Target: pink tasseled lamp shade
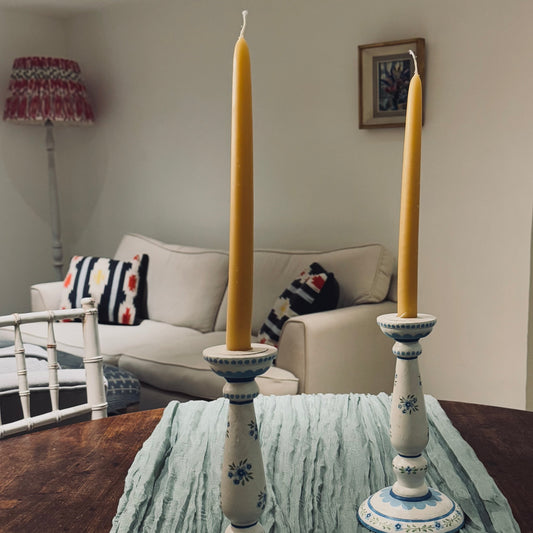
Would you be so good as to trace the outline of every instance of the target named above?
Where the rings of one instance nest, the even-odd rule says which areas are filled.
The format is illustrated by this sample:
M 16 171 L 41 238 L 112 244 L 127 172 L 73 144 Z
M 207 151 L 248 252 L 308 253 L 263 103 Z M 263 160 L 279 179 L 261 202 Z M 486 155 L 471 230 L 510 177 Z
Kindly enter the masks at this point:
M 92 124 L 95 119 L 87 97 L 86 89 L 81 78 L 81 73 L 78 63 L 69 59 L 42 57 L 22 57 L 14 60 L 13 66 L 8 88 L 8 94 L 5 105 L 3 119 L 9 122 L 43 124 L 49 121 L 55 125 L 75 125 Z

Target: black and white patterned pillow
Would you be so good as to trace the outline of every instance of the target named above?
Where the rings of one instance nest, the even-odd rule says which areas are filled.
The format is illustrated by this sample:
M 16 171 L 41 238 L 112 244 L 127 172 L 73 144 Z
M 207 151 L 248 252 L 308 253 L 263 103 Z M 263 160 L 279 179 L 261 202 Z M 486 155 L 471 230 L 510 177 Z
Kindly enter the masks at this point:
M 63 283 L 63 289 L 60 307 L 65 309 L 81 307 L 81 299 L 85 297 L 93 297 L 97 303 L 99 323 L 108 324 L 137 325 L 146 317 L 146 276 L 148 264 L 148 255 L 136 255 L 132 261 L 123 261 L 105 258 L 95 257 L 76 256 L 72 258 L 68 272 Z
M 327 271 L 319 264 L 315 262 L 301 272 L 299 276 L 284 291 L 276 301 L 265 322 L 259 330 L 258 342 L 277 346 L 284 323 L 291 317 L 329 310 L 336 308 L 339 297 L 339 287 L 333 273 Z

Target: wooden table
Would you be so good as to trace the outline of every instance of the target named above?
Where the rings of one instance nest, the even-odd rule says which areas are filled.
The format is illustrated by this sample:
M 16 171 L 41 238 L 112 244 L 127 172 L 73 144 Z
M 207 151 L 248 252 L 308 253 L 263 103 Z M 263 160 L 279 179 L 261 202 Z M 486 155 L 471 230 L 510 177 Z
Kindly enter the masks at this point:
M 143 411 L 14 437 L 0 442 L 0 531 L 5 532 L 108 532 L 123 489 L 125 476 L 137 452 L 153 430 L 162 415 L 162 408 L 151 411 Z M 514 515 L 524 533 L 533 532 L 533 506 L 528 498 L 533 476 L 533 412 L 529 412 L 463 403 L 442 401 L 441 405 L 463 437 L 473 448 L 510 503 Z

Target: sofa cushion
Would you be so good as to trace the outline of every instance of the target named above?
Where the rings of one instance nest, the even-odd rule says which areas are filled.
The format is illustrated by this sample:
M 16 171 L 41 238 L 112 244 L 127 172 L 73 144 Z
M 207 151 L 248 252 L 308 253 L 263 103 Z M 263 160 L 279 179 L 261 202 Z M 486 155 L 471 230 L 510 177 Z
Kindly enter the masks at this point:
M 96 257 L 73 256 L 64 282 L 60 304 L 60 309 L 80 308 L 82 298 L 89 297 L 95 298 L 98 308 L 98 321 L 103 324 L 130 325 L 138 324 L 145 316 L 145 303 L 146 273 L 148 262 L 148 256 L 135 254 L 131 260 L 125 261 Z
M 328 273 L 319 264 L 315 262 L 301 272 L 282 293 L 276 301 L 266 320 L 260 328 L 258 339 L 260 343 L 265 343 L 278 346 L 282 328 L 285 322 L 291 317 L 334 309 L 338 303 L 339 288 L 333 273 Z
M 98 329 L 99 335 L 101 352 L 105 363 L 117 366 L 123 353 L 133 346 L 149 344 L 167 346 L 179 345 L 183 338 L 187 336 L 202 336 L 202 333 L 192 329 L 174 326 L 166 323 L 149 320 L 144 320 L 140 325 L 123 328 L 112 325 L 99 325 Z M 79 356 L 83 356 L 83 346 L 82 327 L 81 323 L 73 322 L 67 323 L 59 322 L 54 325 L 55 336 L 58 350 Z M 47 323 L 30 323 L 21 325 L 21 331 L 25 342 L 43 346 L 47 346 Z M 13 327 L 0 328 L 0 341 L 4 340 L 13 342 Z
M 146 253 L 150 259 L 147 280 L 148 291 L 147 298 L 147 311 L 150 319 L 188 328 L 192 328 L 202 332 L 212 331 L 221 303 L 227 283 L 228 273 L 228 253 L 200 248 L 170 245 L 137 234 L 127 234 L 123 238 L 115 254 L 116 259 L 127 259 L 133 253 Z
M 320 252 L 265 250 L 256 250 L 254 254 L 254 279 L 252 333 L 256 335 L 271 309 L 273 295 L 280 294 L 305 266 L 317 261 L 328 271 L 334 273 L 339 285 L 339 307 L 369 303 L 377 303 L 383 301 L 387 295 L 394 267 L 394 258 L 386 248 L 378 244 L 371 244 L 362 246 Z M 227 290 L 215 324 L 215 331 L 224 331 L 226 327 Z
M 165 343 L 152 343 L 148 340 L 129 347 L 121 357 L 119 363 L 120 368 L 133 372 L 143 382 L 168 391 L 173 391 L 199 398 L 214 399 L 221 396 L 225 380 L 214 373 L 208 364 L 204 361 L 202 353 L 204 349 L 213 346 L 225 344 L 225 332 L 213 332 L 204 334 L 184 336 L 180 341 L 173 344 Z M 290 372 L 280 368 L 270 368 L 265 374 L 256 378 L 261 394 L 296 394 L 298 387 L 298 379 Z
M 203 359 L 202 353 L 206 347 L 225 344 L 225 332 L 216 332 L 204 334 L 192 329 L 180 327 L 145 319 L 140 325 L 125 329 L 110 325 L 99 325 L 99 331 L 101 350 L 105 363 L 109 363 L 132 373 L 143 382 L 161 389 L 207 399 L 213 399 L 221 396 L 225 380 L 214 373 Z M 297 394 L 299 380 L 290 372 L 280 368 L 271 368 L 264 374 L 256 379 L 262 394 Z M 82 330 L 81 323 L 58 323 L 54 326 L 58 350 L 82 356 Z M 46 346 L 47 332 L 46 323 L 23 324 L 21 328 L 25 342 Z M 13 328 L 0 328 L 0 340 L 13 340 Z

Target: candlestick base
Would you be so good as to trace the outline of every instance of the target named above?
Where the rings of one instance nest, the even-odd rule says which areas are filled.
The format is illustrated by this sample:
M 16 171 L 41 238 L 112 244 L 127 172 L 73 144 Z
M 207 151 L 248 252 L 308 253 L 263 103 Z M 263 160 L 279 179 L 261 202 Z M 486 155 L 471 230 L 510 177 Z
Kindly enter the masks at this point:
M 358 518 L 362 525 L 372 531 L 381 533 L 417 531 L 432 533 L 452 533 L 460 530 L 464 522 L 463 512 L 455 502 L 434 488 L 430 488 L 427 495 L 421 498 L 405 498 L 395 495 L 392 487 L 386 487 L 365 500 L 358 509 Z

